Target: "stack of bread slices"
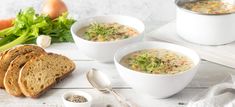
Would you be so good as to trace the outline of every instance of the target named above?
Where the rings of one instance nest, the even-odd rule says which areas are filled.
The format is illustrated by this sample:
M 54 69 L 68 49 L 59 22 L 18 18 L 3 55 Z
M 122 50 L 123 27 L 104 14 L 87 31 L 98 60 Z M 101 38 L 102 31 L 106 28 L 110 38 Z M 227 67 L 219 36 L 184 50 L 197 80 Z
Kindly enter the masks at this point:
M 55 84 L 64 78 L 69 74 L 75 69 L 75 65 L 73 61 L 72 61 L 68 58 L 64 56 L 52 53 L 48 53 L 44 51 L 44 49 L 35 45 L 21 45 L 19 46 L 18 46 L 1 53 L 0 56 L 0 88 L 5 88 L 6 91 L 10 94 L 14 96 L 25 96 L 29 97 L 36 98 L 38 97 Z

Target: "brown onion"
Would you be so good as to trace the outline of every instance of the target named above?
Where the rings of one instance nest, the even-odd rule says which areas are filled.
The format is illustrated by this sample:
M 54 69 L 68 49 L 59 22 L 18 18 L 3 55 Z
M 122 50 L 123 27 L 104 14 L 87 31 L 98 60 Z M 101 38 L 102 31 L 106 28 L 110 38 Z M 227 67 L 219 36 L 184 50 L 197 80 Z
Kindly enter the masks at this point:
M 68 10 L 64 2 L 60 0 L 46 0 L 46 2 L 44 4 L 42 11 L 43 14 L 50 15 L 48 16 L 52 19 L 54 19 L 58 17 Z

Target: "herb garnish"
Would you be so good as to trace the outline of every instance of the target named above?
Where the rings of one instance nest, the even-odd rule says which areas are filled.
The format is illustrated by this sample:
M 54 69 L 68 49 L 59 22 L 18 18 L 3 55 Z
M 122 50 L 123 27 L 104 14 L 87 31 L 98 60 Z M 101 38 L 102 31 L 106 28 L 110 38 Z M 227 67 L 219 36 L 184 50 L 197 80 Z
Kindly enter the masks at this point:
M 141 71 L 145 71 L 149 73 L 152 73 L 156 68 L 164 65 L 162 60 L 158 58 L 157 57 L 157 56 L 151 54 L 144 52 L 146 53 L 142 53 L 140 54 L 135 57 L 131 58 L 130 59 L 131 62 L 129 63 L 133 66 L 131 67 L 141 67 L 139 68 Z
M 97 35 L 99 39 L 100 38 L 103 38 L 104 40 L 108 40 L 107 39 L 106 35 L 107 36 L 115 35 L 117 32 L 117 28 L 115 28 L 111 26 L 106 26 L 105 24 L 94 23 L 90 24 L 90 25 L 86 31 L 84 35 L 86 39 L 91 40 L 94 38 L 96 38 Z
M 82 32 L 83 33 L 78 35 L 82 35 L 82 38 L 86 40 L 98 42 L 113 41 L 125 39 L 138 35 L 138 31 L 135 29 L 131 27 L 114 22 L 115 23 L 92 23 L 88 26 L 81 29 L 78 33 Z

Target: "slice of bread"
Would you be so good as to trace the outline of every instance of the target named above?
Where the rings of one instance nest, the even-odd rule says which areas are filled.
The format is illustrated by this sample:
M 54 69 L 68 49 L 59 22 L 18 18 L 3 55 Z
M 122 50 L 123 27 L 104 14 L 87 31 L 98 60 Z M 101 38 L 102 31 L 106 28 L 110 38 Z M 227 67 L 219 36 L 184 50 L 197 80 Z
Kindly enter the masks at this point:
M 3 56 L 9 51 L 7 50 L 5 51 L 0 53 L 0 61 L 2 59 L 2 55 Z
M 4 80 L 4 84 L 6 91 L 10 94 L 14 96 L 21 96 L 23 95 L 19 87 L 18 83 L 18 79 L 20 70 L 26 62 L 30 60 L 31 58 L 39 56 L 42 54 L 47 54 L 44 52 L 33 52 L 35 51 L 28 53 L 24 55 L 20 55 L 15 58 L 10 64 L 5 75 Z
M 0 55 L 0 60 L 2 56 L 3 56 L 4 52 L 1 52 Z
M 47 90 L 49 89 L 55 84 L 64 78 L 69 74 L 75 69 L 75 65 L 73 61 L 72 61 L 66 57 L 61 55 L 50 53 L 46 54 L 44 54 L 38 57 L 34 57 L 23 66 L 20 72 L 18 83 L 23 94 L 28 97 L 37 98 Z
M 42 48 L 35 45 L 20 45 L 16 47 L 9 50 L 4 54 L 2 56 L 0 62 L 0 88 L 4 88 L 4 84 L 3 83 L 4 77 L 9 65 L 10 65 L 11 61 L 15 59 L 17 56 L 25 54 L 33 51 L 36 52 L 44 52 L 44 48 L 43 50 Z

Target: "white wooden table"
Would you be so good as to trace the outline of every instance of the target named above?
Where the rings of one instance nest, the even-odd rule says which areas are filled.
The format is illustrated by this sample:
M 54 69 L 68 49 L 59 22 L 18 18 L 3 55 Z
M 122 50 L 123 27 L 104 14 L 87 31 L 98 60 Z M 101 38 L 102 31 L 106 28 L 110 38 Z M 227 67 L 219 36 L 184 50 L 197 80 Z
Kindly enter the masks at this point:
M 104 94 L 92 88 L 92 87 L 88 82 L 85 75 L 88 70 L 92 68 L 96 68 L 108 75 L 113 84 L 114 89 L 119 93 L 124 96 L 129 100 L 136 103 L 140 107 L 184 107 L 191 98 L 196 95 L 200 92 L 215 84 L 229 80 L 229 73 L 233 73 L 234 69 L 213 63 L 208 62 L 203 60 L 202 63 L 197 74 L 193 80 L 184 90 L 177 94 L 169 98 L 165 99 L 159 99 L 149 98 L 143 95 L 137 93 L 128 85 L 121 79 L 118 73 L 115 68 L 114 64 L 110 63 L 101 63 L 90 59 L 84 55 L 79 50 L 73 43 L 63 43 L 61 44 L 55 44 L 45 50 L 49 52 L 54 52 L 62 54 L 67 56 L 71 58 L 76 64 L 76 68 L 74 72 L 67 78 L 63 81 L 58 84 L 52 89 L 50 90 L 38 99 L 24 98 L 14 97 L 8 94 L 4 90 L 0 90 L 0 107 L 62 107 L 64 106 L 62 101 L 61 96 L 64 92 L 74 90 L 81 90 L 89 93 L 93 96 L 94 100 L 92 106 L 93 107 L 105 107 L 108 105 L 112 105 L 112 107 L 119 107 L 118 103 L 113 96 L 108 94 Z
M 119 93 L 124 96 L 128 99 L 136 103 L 141 107 L 184 107 L 191 98 L 196 95 L 200 92 L 215 84 L 229 80 L 229 73 L 233 73 L 234 69 L 229 68 L 224 66 L 209 62 L 203 61 L 197 74 L 193 80 L 184 90 L 177 94 L 169 98 L 165 99 L 155 99 L 146 97 L 137 93 L 128 85 L 121 79 L 112 63 L 106 64 L 95 61 L 88 58 L 80 52 L 78 48 L 74 44 L 70 43 L 66 43 L 62 44 L 55 44 L 46 50 L 52 52 L 60 53 L 69 57 L 75 61 L 77 68 L 70 76 L 50 90 L 38 99 L 24 98 L 25 97 L 20 98 L 9 95 L 3 90 L 0 89 L 0 107 L 64 107 L 61 96 L 64 92 L 74 90 L 81 90 L 90 93 L 94 99 L 92 107 L 105 107 L 110 104 L 113 107 L 119 107 L 118 103 L 113 96 L 106 94 L 101 93 L 91 87 L 87 80 L 85 75 L 87 71 L 91 68 L 96 68 L 107 74 L 112 82 L 115 90 Z M 170 0 L 64 0 L 69 8 L 70 13 L 77 15 L 81 18 L 98 15 L 109 14 L 121 14 L 133 16 L 143 20 L 146 25 L 147 31 L 148 32 L 159 27 L 161 25 L 169 21 L 175 17 L 175 12 L 174 3 Z M 1 0 L 0 7 L 0 18 L 12 17 L 21 9 L 27 7 L 32 6 L 39 11 L 43 0 Z

